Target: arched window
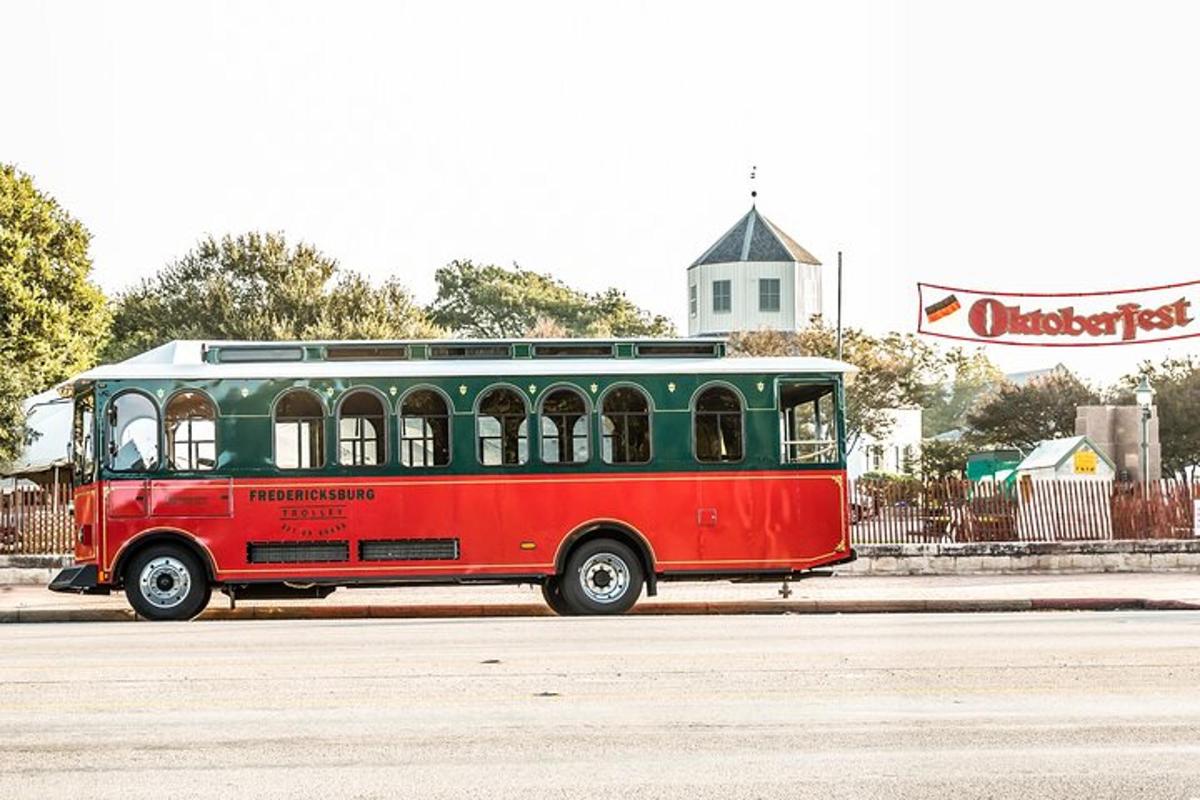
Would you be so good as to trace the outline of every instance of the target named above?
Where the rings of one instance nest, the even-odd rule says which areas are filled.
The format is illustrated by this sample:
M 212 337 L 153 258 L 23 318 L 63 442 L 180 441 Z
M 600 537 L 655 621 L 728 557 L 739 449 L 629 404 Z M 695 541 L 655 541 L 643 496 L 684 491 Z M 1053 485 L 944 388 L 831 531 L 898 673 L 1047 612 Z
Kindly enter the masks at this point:
M 404 466 L 417 467 L 445 466 L 450 463 L 449 426 L 450 415 L 446 401 L 440 393 L 431 389 L 416 389 L 403 396 L 400 407 L 400 430 L 401 462 Z
M 183 391 L 177 393 L 170 398 L 165 410 L 166 426 L 166 443 L 169 469 L 181 471 L 203 471 L 213 469 L 216 465 L 217 454 L 216 445 L 216 410 L 212 402 L 201 392 Z
M 338 408 L 338 442 L 339 464 L 346 466 L 377 466 L 386 462 L 386 421 L 387 413 L 381 397 L 369 390 L 361 389 L 352 391 L 343 398 Z
M 619 387 L 605 394 L 602 405 L 602 455 L 605 462 L 614 464 L 629 463 L 648 463 L 651 458 L 651 446 L 649 400 L 641 390 L 631 387 Z
M 121 472 L 142 472 L 157 469 L 159 462 L 159 415 L 157 407 L 149 397 L 139 392 L 125 392 L 114 397 L 109 403 L 107 409 L 107 441 L 109 470 Z
M 727 387 L 714 386 L 704 390 L 696 397 L 693 410 L 695 453 L 697 460 L 704 462 L 731 462 L 741 460 L 744 454 L 743 441 L 742 410 L 740 399 L 736 392 Z
M 477 455 L 481 464 L 488 466 L 525 464 L 528 459 L 528 434 L 527 411 L 523 397 L 515 391 L 505 388 L 497 388 L 489 391 L 480 400 L 477 413 Z
M 586 401 L 576 390 L 561 388 L 550 391 L 545 397 L 541 406 L 541 449 L 543 463 L 584 463 L 589 457 L 588 417 Z
M 320 400 L 310 391 L 303 389 L 294 389 L 287 392 L 277 401 L 274 411 L 274 450 L 276 466 L 281 469 L 309 469 L 322 467 L 324 463 L 324 411 Z

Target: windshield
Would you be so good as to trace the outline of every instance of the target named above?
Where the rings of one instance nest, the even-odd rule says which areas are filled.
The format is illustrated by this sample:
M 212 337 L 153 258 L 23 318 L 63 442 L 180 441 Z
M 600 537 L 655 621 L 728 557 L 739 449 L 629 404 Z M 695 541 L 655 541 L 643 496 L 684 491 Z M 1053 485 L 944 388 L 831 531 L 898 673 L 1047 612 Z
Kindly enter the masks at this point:
M 94 430 L 94 396 L 89 392 L 74 397 L 74 409 L 72 443 L 74 478 L 77 485 L 84 485 L 94 481 L 95 465 Z

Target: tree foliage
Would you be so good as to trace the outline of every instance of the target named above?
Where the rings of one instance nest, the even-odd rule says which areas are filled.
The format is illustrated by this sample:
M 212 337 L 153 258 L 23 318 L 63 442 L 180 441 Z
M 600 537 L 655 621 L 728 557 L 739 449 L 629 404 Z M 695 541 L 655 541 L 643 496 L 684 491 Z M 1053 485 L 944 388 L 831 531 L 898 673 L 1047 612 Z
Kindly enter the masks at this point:
M 111 360 L 122 359 L 175 339 L 230 339 L 269 340 L 379 338 L 420 338 L 437 332 L 408 292 L 393 278 L 377 287 L 357 273 L 340 270 L 337 262 L 306 243 L 290 245 L 282 234 L 253 232 L 242 235 L 204 238 L 191 251 L 116 298 L 112 340 L 104 356 Z
M 1041 440 L 1074 435 L 1077 406 L 1100 402 L 1098 394 L 1072 373 L 1057 372 L 1035 379 L 1024 385 L 1005 383 L 967 416 L 971 439 L 977 443 L 1001 447 L 1016 447 L 1027 453 Z
M 968 456 L 976 449 L 963 441 L 952 441 L 928 439 L 922 443 L 920 459 L 920 471 L 923 478 L 934 479 L 962 477 L 965 473 Z
M 428 312 L 435 323 L 457 334 L 470 336 L 499 338 L 524 336 L 538 331 L 563 330 L 567 336 L 668 336 L 674 334 L 674 327 L 666 317 L 652 314 L 636 306 L 620 291 L 614 288 L 591 294 L 577 291 L 550 276 L 517 267 L 509 269 L 493 265 L 478 265 L 469 260 L 456 260 L 436 272 L 437 295 Z
M 31 177 L 10 165 L 0 164 L 0 362 L 4 374 L 0 379 L 0 464 L 16 457 L 25 439 L 20 401 L 94 364 L 97 350 L 107 334 L 109 319 L 102 291 L 90 281 L 91 261 L 88 253 L 90 233 L 52 198 L 36 188 Z
M 1158 365 L 1144 363 L 1138 373 L 1123 378 L 1114 390 L 1113 403 L 1134 404 L 1133 390 L 1143 375 L 1147 377 L 1155 391 L 1154 402 L 1158 417 L 1163 475 L 1183 474 L 1194 480 L 1200 461 L 1200 362 L 1190 356 L 1183 358 L 1168 358 Z
M 892 333 L 877 337 L 854 328 L 843 331 L 843 359 L 860 370 L 847 380 L 847 450 L 852 448 L 860 435 L 865 434 L 875 439 L 884 439 L 890 431 L 892 420 L 887 411 L 891 409 L 924 405 L 930 399 L 939 369 L 938 352 L 913 335 Z M 836 331 L 818 319 L 813 324 L 796 332 L 766 330 L 733 334 L 730 340 L 730 351 L 735 355 L 758 356 L 808 356 L 835 357 L 837 353 Z
M 922 424 L 923 437 L 931 437 L 949 431 L 966 428 L 969 414 L 993 391 L 1005 381 L 1003 374 L 981 349 L 970 352 L 954 347 L 942 356 L 942 363 L 946 376 L 933 390 L 929 399 L 923 409 Z

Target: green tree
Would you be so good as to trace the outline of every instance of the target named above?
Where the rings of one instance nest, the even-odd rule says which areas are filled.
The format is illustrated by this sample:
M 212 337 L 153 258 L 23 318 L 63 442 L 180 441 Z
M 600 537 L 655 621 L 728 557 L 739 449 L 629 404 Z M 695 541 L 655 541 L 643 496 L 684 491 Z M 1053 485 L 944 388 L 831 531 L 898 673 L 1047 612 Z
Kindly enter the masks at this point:
M 406 290 L 394 278 L 377 287 L 359 274 L 342 271 L 334 260 L 307 243 L 290 245 L 282 234 L 253 232 L 241 235 L 202 239 L 190 252 L 117 297 L 111 341 L 105 353 L 106 360 L 120 360 L 175 339 L 205 339 L 290 340 L 310 338 L 420 338 L 437 332 Z
M 635 305 L 617 288 L 591 294 L 580 292 L 549 276 L 517 267 L 508 269 L 493 265 L 478 265 L 468 260 L 456 260 L 436 272 L 437 295 L 428 312 L 435 323 L 455 333 L 471 336 L 501 338 L 522 336 L 545 330 L 561 330 L 570 336 L 674 336 L 674 327 L 666 317 L 653 315 Z
M 852 327 L 843 331 L 843 359 L 860 370 L 847 380 L 847 449 L 851 449 L 863 433 L 877 440 L 885 438 L 892 428 L 890 409 L 921 406 L 928 402 L 939 378 L 941 366 L 936 350 L 910 334 L 891 333 L 878 337 Z M 817 318 L 813 324 L 797 332 L 763 331 L 737 333 L 730 337 L 730 350 L 733 355 L 760 356 L 817 356 L 833 358 L 837 352 L 836 331 Z
M 1184 358 L 1168 358 L 1158 365 L 1144 363 L 1138 373 L 1123 378 L 1113 393 L 1113 402 L 1132 405 L 1135 401 L 1133 391 L 1143 374 L 1147 377 L 1155 391 L 1154 401 L 1159 423 L 1159 438 L 1164 475 L 1182 474 L 1195 481 L 1200 463 L 1200 363 L 1189 356 Z
M 960 477 L 965 474 L 967 458 L 975 449 L 963 441 L 946 441 L 934 439 L 926 439 L 922 444 L 920 459 L 920 471 L 923 478 L 930 479 L 938 479 L 952 477 Z
M 949 431 L 966 428 L 968 415 L 998 386 L 1004 382 L 1003 374 L 981 349 L 970 353 L 960 348 L 952 348 L 943 357 L 944 368 L 948 374 L 946 380 L 936 387 L 923 409 L 922 424 L 922 435 L 927 438 Z
M 26 437 L 19 401 L 91 366 L 108 330 L 109 318 L 103 293 L 89 280 L 92 266 L 88 251 L 91 234 L 52 198 L 37 189 L 31 177 L 10 165 L 0 164 L 0 369 L 4 374 L 0 382 L 0 464 L 18 455 Z
M 1002 447 L 1017 447 L 1027 453 L 1041 440 L 1074 435 L 1077 406 L 1098 403 L 1098 393 L 1071 373 L 1056 372 L 1023 385 L 1005 383 L 967 416 L 971 439 L 980 444 Z
M 416 304 L 411 294 L 396 278 L 390 278 L 377 286 L 358 273 L 349 272 L 340 276 L 323 302 L 318 322 L 303 334 L 309 338 L 336 339 L 394 339 L 427 338 L 441 334 L 440 330 L 429 321 L 423 308 Z

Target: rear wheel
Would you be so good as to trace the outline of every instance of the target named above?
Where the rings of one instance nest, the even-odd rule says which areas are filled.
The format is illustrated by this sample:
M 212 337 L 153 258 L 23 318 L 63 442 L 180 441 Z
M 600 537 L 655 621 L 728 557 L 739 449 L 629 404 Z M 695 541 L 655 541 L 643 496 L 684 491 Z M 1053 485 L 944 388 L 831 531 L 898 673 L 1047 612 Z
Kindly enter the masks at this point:
M 568 616 L 573 614 L 572 610 L 568 605 L 563 596 L 562 592 L 561 583 L 558 577 L 552 576 L 545 579 L 541 586 L 542 595 L 547 605 L 559 616 Z
M 595 539 L 578 546 L 568 557 L 565 571 L 560 583 L 563 600 L 572 613 L 593 615 L 604 614 L 621 614 L 633 607 L 640 595 L 644 581 L 644 573 L 640 560 L 632 549 L 618 541 L 607 539 Z
M 211 596 L 211 588 L 206 574 L 198 559 L 186 549 L 173 545 L 153 545 L 134 555 L 126 568 L 124 576 L 125 591 L 128 601 L 138 615 L 148 620 L 186 620 L 194 617 L 204 610 Z

